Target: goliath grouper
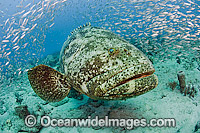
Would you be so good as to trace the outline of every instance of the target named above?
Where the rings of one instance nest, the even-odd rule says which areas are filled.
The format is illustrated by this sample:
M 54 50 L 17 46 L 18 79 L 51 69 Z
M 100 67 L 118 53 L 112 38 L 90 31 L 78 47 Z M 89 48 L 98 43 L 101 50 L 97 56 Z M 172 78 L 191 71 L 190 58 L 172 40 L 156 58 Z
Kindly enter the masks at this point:
M 65 98 L 68 94 L 71 88 L 73 88 L 77 91 L 88 96 L 89 97 L 96 100 L 121 100 L 137 96 L 145 93 L 155 88 L 158 83 L 158 77 L 154 74 L 155 70 L 152 64 L 148 58 L 138 49 L 134 46 L 122 38 L 115 34 L 109 31 L 104 29 L 91 26 L 90 23 L 75 30 L 69 38 L 65 42 L 60 53 L 60 57 L 61 73 L 45 65 L 40 65 L 33 68 L 28 71 L 28 78 L 33 89 L 38 96 L 44 100 L 50 102 L 56 102 L 60 101 Z

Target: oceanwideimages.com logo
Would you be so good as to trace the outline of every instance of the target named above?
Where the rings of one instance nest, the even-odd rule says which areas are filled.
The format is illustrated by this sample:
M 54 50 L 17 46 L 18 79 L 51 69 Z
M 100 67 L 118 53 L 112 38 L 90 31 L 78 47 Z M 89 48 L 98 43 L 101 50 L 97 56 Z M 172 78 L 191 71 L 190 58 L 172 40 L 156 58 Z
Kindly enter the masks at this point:
M 96 126 L 103 127 L 124 127 L 128 129 L 132 129 L 135 127 L 174 127 L 176 126 L 176 122 L 175 119 L 171 118 L 159 119 L 151 119 L 147 124 L 147 120 L 145 119 L 112 119 L 107 116 L 105 116 L 103 120 L 102 118 L 100 119 L 97 115 L 95 118 L 91 118 L 89 115 L 87 119 L 69 119 L 71 118 L 63 119 L 59 119 L 51 118 L 48 116 L 42 116 L 39 121 L 40 121 L 40 124 L 44 127 L 50 127 L 48 126 L 57 127 L 92 127 L 98 127 Z M 26 126 L 30 127 L 34 127 L 37 123 L 37 120 L 35 116 L 33 115 L 29 115 L 25 118 L 25 122 Z

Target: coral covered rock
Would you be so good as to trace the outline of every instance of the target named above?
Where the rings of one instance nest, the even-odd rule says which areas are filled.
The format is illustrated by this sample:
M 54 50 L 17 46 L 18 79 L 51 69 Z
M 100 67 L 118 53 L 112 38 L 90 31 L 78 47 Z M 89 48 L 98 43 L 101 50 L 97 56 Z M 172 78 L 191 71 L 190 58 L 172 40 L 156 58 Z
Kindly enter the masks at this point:
M 30 114 L 28 110 L 28 109 L 27 105 L 22 105 L 15 107 L 16 114 L 22 119 L 25 119 L 26 116 Z

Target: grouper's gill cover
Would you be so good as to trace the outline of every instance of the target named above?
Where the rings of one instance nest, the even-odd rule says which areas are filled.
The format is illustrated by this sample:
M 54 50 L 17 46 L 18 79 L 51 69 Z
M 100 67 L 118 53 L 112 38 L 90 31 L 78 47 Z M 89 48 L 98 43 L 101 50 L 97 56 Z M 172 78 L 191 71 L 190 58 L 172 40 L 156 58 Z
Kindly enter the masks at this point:
M 155 71 L 152 64 L 146 56 L 139 50 L 131 44 L 125 40 L 113 33 L 109 31 L 99 28 L 93 27 L 89 25 L 75 31 L 67 40 L 64 44 L 60 54 L 60 62 L 62 70 L 62 73 L 59 72 L 48 66 L 44 65 L 40 65 L 33 68 L 28 71 L 28 78 L 32 87 L 36 94 L 44 100 L 50 102 L 55 102 L 59 101 L 63 99 L 67 96 L 69 92 L 72 87 L 79 92 L 84 94 L 88 96 L 93 99 L 111 100 L 118 99 L 125 99 L 139 95 L 151 90 L 157 86 L 158 82 L 157 76 L 153 74 Z
M 139 95 L 151 90 L 157 86 L 158 82 L 157 76 L 153 74 L 155 71 L 152 64 L 149 60 L 141 51 L 131 44 L 125 40 L 113 33 L 104 29 L 88 26 L 78 30 L 74 33 L 68 39 L 64 44 L 60 55 L 60 59 L 62 71 L 69 79 L 70 84 L 73 88 L 82 93 L 85 94 L 93 99 L 103 99 L 107 100 L 120 99 L 125 99 Z

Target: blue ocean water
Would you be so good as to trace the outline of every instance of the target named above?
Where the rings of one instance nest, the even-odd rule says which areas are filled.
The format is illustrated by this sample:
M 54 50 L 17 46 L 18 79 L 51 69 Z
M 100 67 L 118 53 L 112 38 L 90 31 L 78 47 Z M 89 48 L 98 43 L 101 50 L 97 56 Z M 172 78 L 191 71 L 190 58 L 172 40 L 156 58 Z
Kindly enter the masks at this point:
M 170 1 L 158 0 L 153 1 L 145 0 L 63 0 L 10 0 L 8 1 L 0 0 L 0 86 L 1 96 L 0 114 L 1 132 L 15 132 L 32 131 L 26 127 L 28 126 L 17 124 L 13 121 L 23 122 L 16 113 L 15 107 L 25 105 L 29 107 L 29 113 L 37 112 L 36 109 L 40 109 L 47 114 L 51 114 L 51 117 L 59 117 L 58 113 L 63 113 L 64 109 L 71 113 L 59 116 L 74 118 L 72 114 L 74 113 L 78 116 L 88 109 L 89 115 L 103 115 L 97 112 L 105 112 L 105 115 L 113 114 L 113 118 L 121 115 L 126 118 L 132 117 L 141 118 L 164 117 L 168 118 L 173 117 L 177 120 L 177 126 L 169 129 L 167 128 L 138 128 L 130 130 L 126 130 L 122 128 L 112 129 L 103 128 L 89 129 L 75 128 L 67 130 L 53 127 L 52 132 L 58 131 L 63 132 L 71 131 L 78 132 L 91 132 L 95 131 L 102 132 L 190 132 L 200 132 L 200 113 L 199 109 L 200 69 L 200 0 L 168 0 Z M 138 98 L 133 102 L 130 100 L 121 102 L 119 101 L 114 102 L 98 103 L 89 100 L 86 96 L 82 99 L 70 97 L 63 104 L 56 107 L 46 103 L 36 95 L 32 89 L 27 76 L 27 71 L 32 68 L 40 64 L 45 64 L 55 69 L 59 70 L 59 53 L 63 44 L 75 29 L 90 22 L 92 26 L 104 28 L 113 32 L 127 40 L 141 50 L 151 61 L 155 67 L 157 76 L 158 74 L 159 83 L 158 87 L 151 93 Z M 185 87 L 191 89 L 185 94 L 180 94 L 181 84 L 176 75 L 181 71 L 184 71 L 186 79 Z M 163 116 L 164 105 L 162 100 L 167 97 L 167 105 L 174 105 Z M 45 129 L 41 127 L 33 131 L 42 132 L 49 131 L 52 127 Z M 145 99 L 151 101 L 152 105 L 148 105 L 142 106 L 142 103 L 146 103 Z M 148 115 L 148 109 L 158 115 Z M 137 110 L 134 115 L 129 112 L 130 109 Z M 31 98 L 35 100 L 33 103 L 30 102 Z M 182 106 L 185 102 L 187 109 Z M 159 110 L 159 103 L 163 110 Z M 147 113 L 142 116 L 142 111 Z M 194 108 L 191 112 L 188 108 Z M 128 105 L 134 103 L 133 107 Z M 182 108 L 182 113 L 178 113 Z M 98 107 L 92 106 L 97 104 Z M 190 116 L 193 120 L 189 120 Z

